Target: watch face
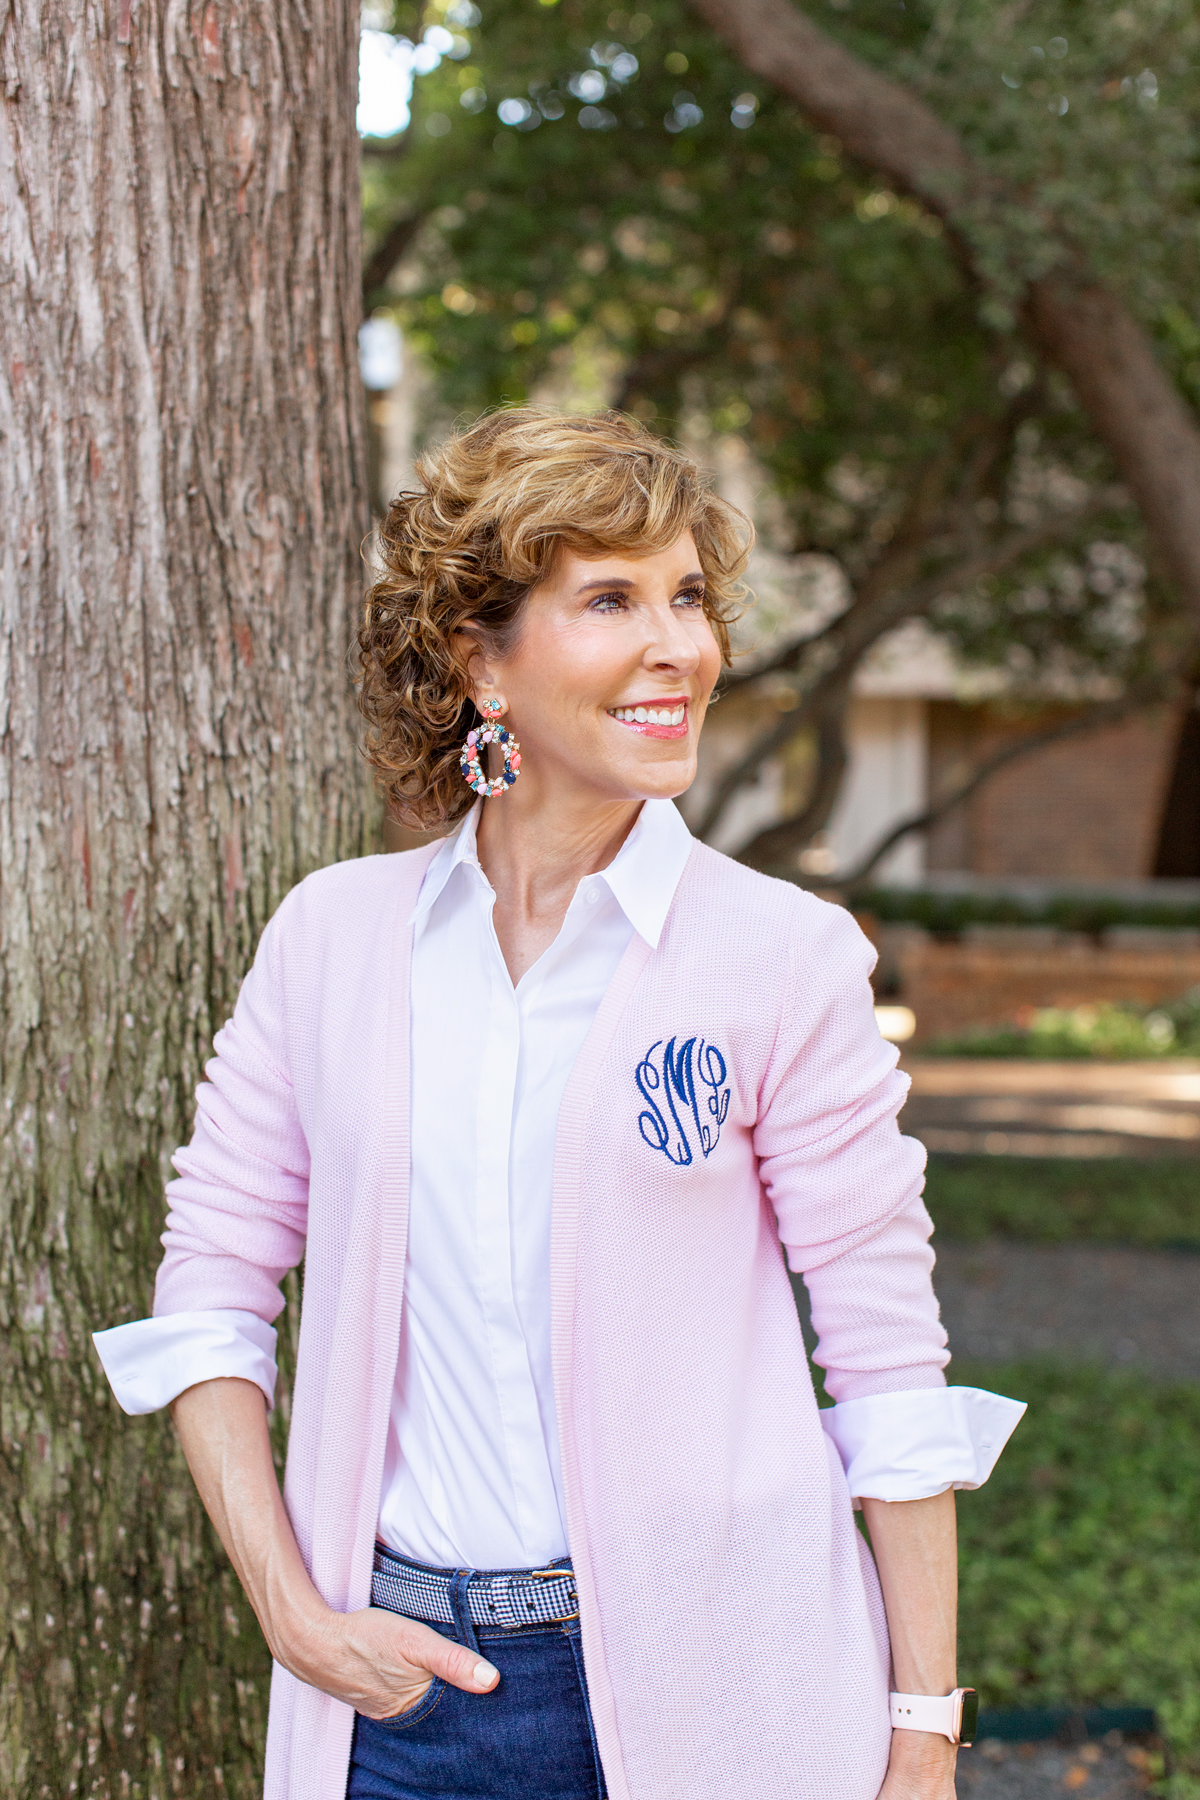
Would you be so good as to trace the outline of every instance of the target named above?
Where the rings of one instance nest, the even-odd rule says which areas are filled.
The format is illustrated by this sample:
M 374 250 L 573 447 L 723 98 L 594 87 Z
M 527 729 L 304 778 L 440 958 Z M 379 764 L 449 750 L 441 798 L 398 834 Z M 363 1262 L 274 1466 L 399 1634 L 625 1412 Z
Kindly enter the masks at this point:
M 961 1715 L 958 1738 L 959 1743 L 964 1746 L 970 1746 L 974 1743 L 978 1722 L 979 1704 L 977 1691 L 971 1689 L 962 1690 Z

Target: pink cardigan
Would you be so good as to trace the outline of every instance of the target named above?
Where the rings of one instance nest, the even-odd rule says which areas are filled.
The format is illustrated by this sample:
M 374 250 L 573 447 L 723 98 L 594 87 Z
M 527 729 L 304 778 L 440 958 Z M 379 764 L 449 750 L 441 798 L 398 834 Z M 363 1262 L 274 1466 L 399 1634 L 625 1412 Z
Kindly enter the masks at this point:
M 552 1336 L 569 1539 L 578 1577 L 583 1645 L 599 1745 L 613 1800 L 875 1800 L 888 1757 L 888 1643 L 875 1570 L 854 1521 L 842 1466 L 821 1427 L 780 1244 L 809 1283 L 829 1391 L 838 1399 L 942 1384 L 946 1352 L 931 1288 L 930 1223 L 919 1198 L 924 1152 L 894 1124 L 907 1085 L 874 1024 L 867 978 L 874 954 L 847 913 L 695 846 L 656 951 L 634 937 L 570 1076 L 558 1121 L 552 1254 Z M 430 850 L 334 865 L 295 888 L 267 927 L 232 1020 L 218 1036 L 191 1146 L 178 1153 L 155 1314 L 232 1307 L 276 1318 L 282 1273 L 305 1258 L 304 1295 L 284 1496 L 315 1585 L 338 1610 L 367 1606 L 388 1414 L 397 1358 L 407 1221 L 410 920 Z M 267 1748 L 266 1800 L 344 1800 L 353 1712 L 275 1667 Z

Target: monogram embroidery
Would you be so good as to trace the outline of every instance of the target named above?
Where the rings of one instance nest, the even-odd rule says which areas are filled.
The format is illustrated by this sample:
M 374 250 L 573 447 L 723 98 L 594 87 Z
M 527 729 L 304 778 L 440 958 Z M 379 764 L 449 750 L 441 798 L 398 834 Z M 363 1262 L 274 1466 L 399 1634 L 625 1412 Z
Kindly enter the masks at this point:
M 715 1148 L 729 1108 L 730 1090 L 725 1084 L 727 1070 L 724 1056 L 714 1044 L 693 1036 L 681 1042 L 656 1040 L 636 1067 L 635 1078 L 646 1107 L 639 1115 L 639 1130 L 644 1142 L 663 1153 L 674 1166 L 686 1167 L 694 1161 L 694 1143 L 706 1159 Z

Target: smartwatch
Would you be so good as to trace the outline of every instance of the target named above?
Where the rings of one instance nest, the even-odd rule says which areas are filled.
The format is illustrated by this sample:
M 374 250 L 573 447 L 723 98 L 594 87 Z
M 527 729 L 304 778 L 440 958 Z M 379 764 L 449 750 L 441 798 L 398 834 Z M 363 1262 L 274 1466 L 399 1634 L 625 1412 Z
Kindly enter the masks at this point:
M 920 1730 L 944 1735 L 953 1744 L 965 1747 L 974 1743 L 978 1720 L 978 1694 L 973 1688 L 958 1688 L 945 1697 L 890 1693 L 890 1723 L 894 1729 Z

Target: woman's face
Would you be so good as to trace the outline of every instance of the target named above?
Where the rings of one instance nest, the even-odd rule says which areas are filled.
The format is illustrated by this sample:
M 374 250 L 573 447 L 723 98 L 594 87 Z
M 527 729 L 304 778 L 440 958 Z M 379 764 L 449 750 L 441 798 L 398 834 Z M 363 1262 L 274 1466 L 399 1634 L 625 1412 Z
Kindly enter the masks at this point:
M 511 653 L 500 659 L 481 652 L 473 663 L 477 700 L 495 694 L 508 703 L 503 722 L 521 743 L 521 788 L 526 803 L 566 789 L 607 802 L 675 797 L 695 778 L 698 734 L 721 666 L 720 650 L 703 608 L 704 577 L 691 533 L 685 533 L 667 550 L 639 557 L 618 552 L 589 559 L 564 550 L 551 575 L 528 595 L 521 616 L 520 635 Z

